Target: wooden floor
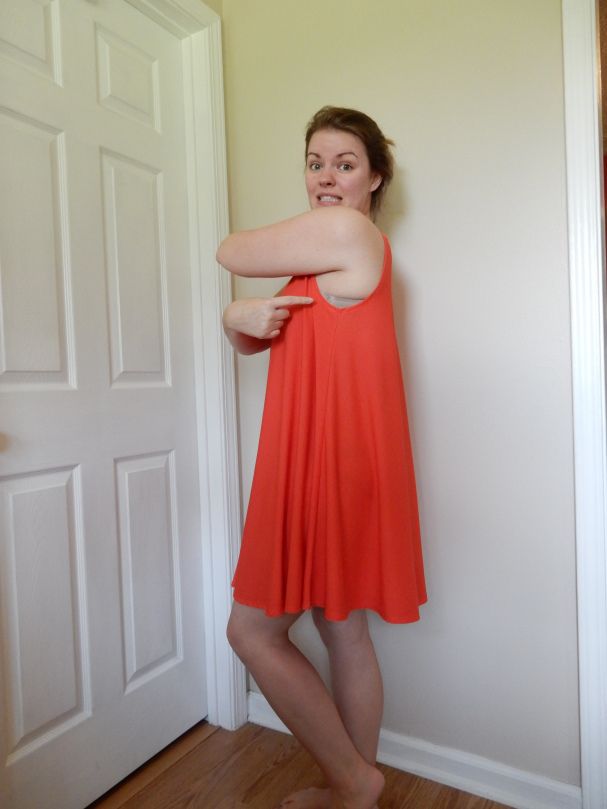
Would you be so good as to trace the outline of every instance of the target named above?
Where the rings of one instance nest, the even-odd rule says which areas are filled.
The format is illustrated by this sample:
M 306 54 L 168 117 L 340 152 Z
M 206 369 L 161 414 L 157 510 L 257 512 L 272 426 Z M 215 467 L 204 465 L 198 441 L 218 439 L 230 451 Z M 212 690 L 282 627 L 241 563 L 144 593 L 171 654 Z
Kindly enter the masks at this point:
M 250 724 L 234 732 L 229 732 L 202 722 L 87 809 L 187 809 L 275 809 L 282 797 L 297 789 L 322 785 L 321 773 L 310 757 L 291 736 Z M 414 776 L 383 765 L 379 765 L 386 778 L 386 787 L 379 803 L 380 809 L 509 809 L 503 805 Z

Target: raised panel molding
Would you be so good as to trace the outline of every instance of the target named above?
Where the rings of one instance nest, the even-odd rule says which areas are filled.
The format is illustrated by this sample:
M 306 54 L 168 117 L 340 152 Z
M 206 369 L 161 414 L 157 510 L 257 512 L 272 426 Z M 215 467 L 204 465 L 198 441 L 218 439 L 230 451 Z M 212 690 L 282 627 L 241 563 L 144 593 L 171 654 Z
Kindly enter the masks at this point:
M 72 331 L 73 315 L 70 263 L 65 143 L 64 133 L 5 108 L 0 108 L 0 157 L 3 179 L 0 185 L 0 204 L 4 213 L 0 223 L 0 241 L 2 248 L 0 259 L 0 387 L 20 389 L 35 387 L 72 388 L 76 382 Z M 37 223 L 33 233 L 31 222 Z
M 59 8 L 59 0 L 3 0 L 0 4 L 0 55 L 8 58 L 22 66 L 56 82 L 61 85 L 61 62 Z
M 115 460 L 117 499 L 118 503 L 125 677 L 125 691 L 129 691 L 181 661 L 183 654 L 180 581 L 178 555 L 178 536 L 174 455 L 170 452 Z
M 90 715 L 90 672 L 84 578 L 84 539 L 83 535 L 80 472 L 78 466 L 4 478 L 0 478 L 0 523 L 3 540 L 0 546 L 0 575 L 2 602 L 3 630 L 6 641 L 2 648 L 4 668 L 7 674 L 6 696 L 8 732 L 10 750 L 8 764 L 63 733 Z
M 154 387 L 170 385 L 168 310 L 162 173 L 156 169 L 139 163 L 128 157 L 104 150 L 101 154 L 105 219 L 105 230 L 112 383 L 113 387 Z
M 133 44 L 105 29 L 96 25 L 97 68 L 99 103 L 106 108 L 152 128 L 161 133 L 159 77 L 157 58 L 144 52 Z

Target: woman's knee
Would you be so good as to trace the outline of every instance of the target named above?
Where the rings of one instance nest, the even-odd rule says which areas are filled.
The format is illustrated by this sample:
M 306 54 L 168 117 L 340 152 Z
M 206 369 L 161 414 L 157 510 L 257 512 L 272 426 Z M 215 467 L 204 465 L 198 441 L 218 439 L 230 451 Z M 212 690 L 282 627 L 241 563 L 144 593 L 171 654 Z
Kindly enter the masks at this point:
M 313 608 L 313 620 L 326 647 L 330 649 L 338 646 L 355 644 L 369 641 L 369 634 L 366 610 L 358 610 L 350 612 L 347 618 L 342 621 L 333 621 L 326 619 L 322 608 Z
M 239 654 L 239 649 L 241 648 L 241 644 L 244 639 L 244 635 L 239 625 L 239 622 L 232 613 L 230 616 L 226 630 L 226 634 L 228 642 L 236 654 Z
M 244 662 L 258 654 L 263 654 L 271 645 L 287 641 L 289 628 L 295 618 L 288 616 L 277 618 L 269 618 L 263 614 L 263 611 L 241 605 L 235 602 L 228 623 L 226 633 L 229 644 L 240 659 Z
M 227 639 L 231 647 L 240 659 L 244 662 L 249 658 L 258 642 L 259 633 L 255 614 L 238 604 L 234 603 L 227 626 L 226 633 Z

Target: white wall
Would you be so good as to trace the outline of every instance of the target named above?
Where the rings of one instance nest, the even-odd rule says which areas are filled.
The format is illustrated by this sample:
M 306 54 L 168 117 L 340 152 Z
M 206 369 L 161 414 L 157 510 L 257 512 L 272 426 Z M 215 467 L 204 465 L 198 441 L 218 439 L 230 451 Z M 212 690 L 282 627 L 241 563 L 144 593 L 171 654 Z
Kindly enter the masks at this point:
M 370 113 L 397 143 L 398 173 L 382 224 L 392 240 L 395 263 L 395 306 L 410 411 L 430 600 L 418 625 L 390 626 L 373 615 L 372 628 L 386 682 L 385 729 L 476 754 L 571 784 L 579 784 L 573 483 L 560 4 L 557 0 L 465 0 L 430 4 L 425 0 L 222 0 L 232 228 L 253 227 L 303 210 L 303 132 L 307 119 L 325 102 L 356 107 Z M 251 481 L 265 385 L 266 356 L 239 360 L 240 420 L 245 501 Z M 296 636 L 309 655 L 324 667 L 323 651 L 306 618 Z M 278 282 L 239 279 L 235 289 L 239 296 L 274 294 Z

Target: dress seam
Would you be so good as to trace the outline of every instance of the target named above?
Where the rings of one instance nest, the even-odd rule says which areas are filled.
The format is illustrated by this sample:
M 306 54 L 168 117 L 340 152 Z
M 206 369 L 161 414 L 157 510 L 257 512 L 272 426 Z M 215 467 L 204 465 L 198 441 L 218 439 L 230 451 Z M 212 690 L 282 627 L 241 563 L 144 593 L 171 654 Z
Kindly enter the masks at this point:
M 314 546 L 313 551 L 316 551 L 317 532 L 321 479 L 322 461 L 326 444 L 326 424 L 330 384 L 334 371 L 334 362 L 339 324 L 339 319 L 334 322 L 331 349 L 329 360 L 329 366 L 325 382 L 325 398 L 322 415 L 319 419 L 319 426 L 321 434 L 316 461 L 317 463 L 318 477 L 315 494 L 313 501 L 315 511 L 314 520 L 310 522 L 310 537 Z M 311 567 L 314 553 L 310 553 L 310 548 L 308 545 L 306 559 L 305 580 L 309 598 L 311 590 Z

